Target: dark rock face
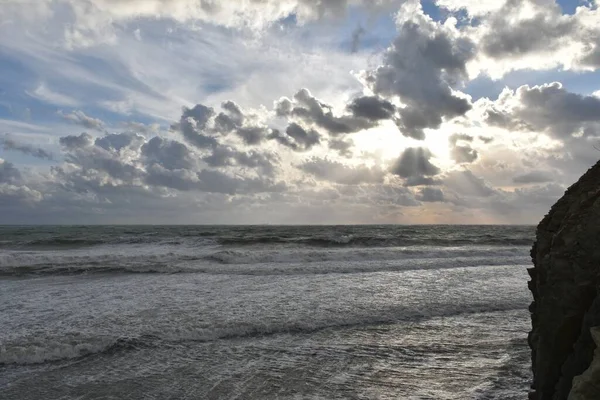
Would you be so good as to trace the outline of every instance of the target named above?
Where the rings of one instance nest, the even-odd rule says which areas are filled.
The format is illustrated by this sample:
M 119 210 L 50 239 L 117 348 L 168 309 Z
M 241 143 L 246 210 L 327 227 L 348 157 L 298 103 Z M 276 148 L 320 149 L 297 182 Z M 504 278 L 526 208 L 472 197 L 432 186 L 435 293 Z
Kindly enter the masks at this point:
M 591 328 L 600 325 L 600 161 L 582 176 L 551 209 L 537 227 L 536 240 L 531 252 L 534 267 L 528 270 L 532 280 L 528 283 L 534 299 L 530 307 L 533 328 L 529 335 L 529 344 L 532 350 L 532 364 L 534 375 L 533 389 L 528 398 L 536 400 L 563 400 L 569 397 L 574 377 L 582 374 L 590 367 L 596 346 L 590 332 Z M 600 399 L 599 393 L 588 399 Z

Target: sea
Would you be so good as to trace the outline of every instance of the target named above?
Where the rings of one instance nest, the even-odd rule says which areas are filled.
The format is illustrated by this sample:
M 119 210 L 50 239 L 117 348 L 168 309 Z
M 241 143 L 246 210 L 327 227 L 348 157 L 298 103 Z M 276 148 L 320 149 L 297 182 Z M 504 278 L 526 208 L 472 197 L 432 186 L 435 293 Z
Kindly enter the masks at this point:
M 0 399 L 436 399 L 526 400 L 531 379 L 530 354 L 526 339 L 530 327 L 528 279 L 529 253 L 535 230 L 533 226 L 375 226 L 0 226 Z

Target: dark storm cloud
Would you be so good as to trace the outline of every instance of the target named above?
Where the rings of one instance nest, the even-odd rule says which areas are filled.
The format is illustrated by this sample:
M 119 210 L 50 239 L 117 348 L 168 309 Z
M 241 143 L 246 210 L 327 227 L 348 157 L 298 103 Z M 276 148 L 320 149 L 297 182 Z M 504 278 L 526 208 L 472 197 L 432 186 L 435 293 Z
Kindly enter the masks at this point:
M 508 93 L 518 101 L 517 106 L 506 111 L 502 110 L 502 97 L 499 103 L 487 111 L 487 123 L 509 129 L 547 131 L 557 138 L 565 139 L 580 129 L 585 136 L 589 133 L 594 133 L 593 127 L 600 123 L 600 98 L 593 96 L 589 96 L 568 92 L 558 81 L 553 83 L 530 87 L 526 85 L 519 87 L 514 94 Z
M 191 108 L 183 107 L 183 112 L 179 122 L 171 126 L 171 129 L 181 132 L 186 141 L 194 146 L 202 149 L 215 147 L 218 143 L 215 138 L 206 134 L 209 122 L 215 114 L 214 109 L 200 104 L 198 104 Z
M 320 180 L 328 181 L 345 185 L 356 185 L 364 183 L 382 183 L 385 176 L 385 171 L 378 167 L 371 167 L 364 165 L 352 166 L 344 164 L 340 162 L 319 158 L 313 158 L 298 166 L 299 169 L 311 175 Z
M 451 145 L 455 145 L 460 141 L 468 142 L 472 142 L 474 138 L 471 136 L 467 134 L 453 134 L 449 136 L 449 142 Z
M 269 139 L 274 140 L 280 144 L 295 151 L 308 151 L 314 146 L 320 144 L 320 135 L 315 129 L 306 129 L 296 123 L 291 123 L 286 129 L 285 135 L 278 130 L 273 130 L 268 137 Z
M 510 114 L 496 109 L 492 106 L 493 107 L 485 111 L 485 122 L 492 126 L 496 126 L 511 130 L 526 131 L 532 131 L 536 129 L 533 126 L 524 121 L 516 119 L 516 116 L 513 116 Z M 491 137 L 489 141 L 493 140 Z
M 195 191 L 208 193 L 235 194 L 249 194 L 263 192 L 275 192 L 285 190 L 285 184 L 274 179 L 278 158 L 273 154 L 254 151 L 241 151 L 229 146 L 217 145 L 208 149 L 202 149 L 204 155 L 194 153 L 194 147 L 174 140 L 157 137 L 148 140 L 137 134 L 127 132 L 118 134 L 107 134 L 93 141 L 87 135 L 61 137 L 65 151 L 66 167 L 58 166 L 53 169 L 57 184 L 74 193 L 91 193 L 111 199 L 129 190 L 155 192 L 167 189 L 185 192 Z M 186 117 L 190 120 L 199 118 L 202 113 Z M 209 168 L 201 169 L 202 162 L 206 163 Z
M 367 80 L 375 93 L 382 96 L 398 96 L 406 106 L 398 110 L 400 117 L 397 124 L 403 135 L 417 139 L 424 139 L 424 128 L 439 128 L 444 118 L 450 119 L 464 114 L 472 108 L 470 100 L 457 96 L 450 88 L 467 79 L 466 65 L 475 55 L 475 44 L 468 39 L 452 37 L 441 25 L 429 20 L 424 15 L 418 15 L 416 21 L 409 20 L 402 23 L 398 29 L 398 35 L 390 48 L 385 52 L 383 64 L 369 74 Z
M 507 17 L 518 11 L 524 2 L 511 0 L 489 21 L 489 32 L 481 40 L 480 44 L 484 53 L 493 58 L 519 57 L 530 53 L 551 51 L 557 49 L 560 45 L 559 41 L 572 34 L 577 27 L 577 20 L 569 17 L 561 17 L 560 12 L 551 12 L 551 7 L 557 7 L 553 5 L 547 5 L 550 9 L 543 13 L 535 15 L 530 18 L 516 21 Z
M 380 120 L 393 119 L 396 109 L 394 105 L 388 101 L 375 96 L 364 96 L 356 98 L 349 104 L 348 108 L 355 117 L 359 117 L 374 121 Z
M 431 178 L 433 177 L 417 176 L 413 176 L 415 177 L 410 177 L 406 179 L 403 185 L 407 187 L 416 186 L 428 186 L 439 185 L 443 184 L 443 181 L 439 179 Z
M 231 101 L 224 101 L 221 106 L 228 113 L 231 118 L 236 124 L 237 125 L 242 125 L 244 121 L 244 115 L 240 107 L 235 102 Z
M 245 118 L 244 114 L 239 106 L 235 102 L 231 101 L 226 101 L 221 104 L 221 106 L 224 111 L 219 113 L 215 119 L 215 128 L 219 133 L 224 134 L 230 133 L 236 129 L 240 128 L 244 125 Z
M 256 151 L 252 151 L 242 152 L 228 146 L 217 146 L 210 155 L 207 156 L 201 159 L 212 167 L 240 166 L 255 169 L 263 175 L 273 176 L 275 172 L 275 167 L 273 166 L 279 162 L 276 156 L 271 154 L 263 154 Z
M 328 145 L 329 149 L 337 151 L 340 156 L 348 158 L 352 157 L 352 153 L 351 149 L 354 145 L 354 142 L 351 140 L 347 140 L 341 139 L 333 138 L 329 140 Z
M 142 157 L 148 165 L 157 164 L 168 170 L 183 169 L 189 169 L 193 167 L 192 155 L 189 149 L 183 144 L 177 141 L 156 137 L 154 137 L 141 147 L 141 153 Z
M 270 131 L 268 128 L 259 126 L 248 126 L 239 128 L 235 131 L 238 136 L 242 139 L 245 144 L 250 145 L 255 145 L 259 144 L 268 137 Z
M 433 176 L 440 173 L 440 169 L 436 166 L 432 164 L 429 160 L 433 155 L 428 149 L 419 147 L 420 148 L 406 148 L 403 152 L 390 168 L 390 172 L 401 177 L 406 178 L 425 176 Z
M 551 182 L 555 180 L 555 178 L 552 173 L 546 171 L 542 171 L 536 170 L 538 171 L 533 171 L 520 175 L 514 177 L 513 180 L 514 183 L 526 184 L 533 183 L 542 183 Z
M 357 132 L 366 129 L 376 126 L 376 122 L 350 114 L 350 115 L 335 116 L 332 111 L 332 107 L 318 100 L 306 89 L 302 89 L 294 95 L 294 101 L 284 98 L 275 103 L 275 111 L 278 116 L 283 117 L 300 119 L 307 124 L 313 124 L 325 130 L 332 135 L 337 135 Z
M 65 113 L 59 110 L 58 114 L 64 119 L 76 125 L 81 126 L 85 128 L 100 131 L 105 131 L 105 126 L 104 122 L 99 119 L 90 117 L 86 115 L 83 111 L 77 110 L 70 113 Z
M 53 160 L 53 155 L 49 152 L 41 148 L 35 147 L 24 143 L 20 143 L 9 137 L 0 138 L 0 143 L 2 143 L 4 150 L 9 151 L 17 151 L 27 155 L 42 159 Z
M 191 118 L 196 124 L 196 128 L 200 130 L 205 129 L 207 125 L 209 120 L 215 115 L 214 109 L 201 104 L 197 104 L 192 108 L 183 107 L 183 112 L 181 118 L 184 119 Z
M 198 104 L 190 109 L 185 107 L 179 122 L 171 126 L 171 129 L 181 132 L 187 142 L 201 149 L 210 149 L 219 145 L 219 142 L 215 136 L 225 136 L 233 132 L 237 136 L 247 145 L 257 145 L 264 141 L 268 136 L 271 130 L 267 127 L 251 123 L 247 124 L 247 118 L 239 106 L 235 103 L 231 101 L 226 101 L 221 104 L 223 111 L 217 115 L 213 108 Z
M 0 183 L 8 183 L 13 184 L 21 180 L 21 176 L 20 171 L 11 163 L 0 159 Z
M 59 139 L 59 143 L 64 147 L 68 149 L 72 149 L 81 148 L 85 147 L 90 146 L 94 143 L 92 136 L 86 133 L 83 133 L 77 136 L 73 135 L 66 136 Z
M 307 130 L 295 123 L 291 123 L 286 130 L 286 134 L 295 140 L 296 143 L 298 143 L 307 149 L 310 149 L 311 147 L 320 143 L 319 133 L 313 129 Z
M 441 189 L 428 187 L 420 188 L 416 198 L 417 200 L 425 202 L 442 202 L 445 200 L 443 191 Z
M 594 15 L 596 10 L 593 4 L 580 4 L 581 10 L 573 14 L 564 14 L 560 5 L 555 2 L 544 2 L 529 0 L 509 0 L 484 22 L 486 32 L 481 39 L 481 48 L 483 53 L 494 59 L 513 59 L 517 60 L 528 55 L 538 55 L 542 57 L 551 52 L 556 52 L 571 47 L 575 50 L 573 59 L 558 60 L 568 67 L 581 67 L 596 68 L 600 67 L 600 28 Z M 523 18 L 524 13 L 529 16 Z

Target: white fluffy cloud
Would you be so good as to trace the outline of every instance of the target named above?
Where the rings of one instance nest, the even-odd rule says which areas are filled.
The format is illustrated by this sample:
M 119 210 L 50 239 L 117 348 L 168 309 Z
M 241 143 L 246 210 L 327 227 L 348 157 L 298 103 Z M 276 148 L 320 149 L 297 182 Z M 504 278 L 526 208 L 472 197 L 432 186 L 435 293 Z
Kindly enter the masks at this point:
M 9 23 L 20 21 L 33 24 L 52 22 L 61 26 L 54 26 L 63 37 L 67 46 L 71 48 L 90 46 L 99 43 L 114 43 L 117 39 L 117 32 L 122 24 L 142 18 L 155 19 L 164 19 L 192 25 L 202 23 L 238 29 L 261 30 L 292 15 L 299 24 L 323 18 L 338 18 L 343 17 L 349 6 L 361 6 L 374 10 L 389 9 L 402 1 L 396 0 L 260 0 L 228 1 L 206 0 L 42 0 L 36 1 L 4 0 L 0 14 L 1 19 Z M 56 13 L 56 8 L 67 12 Z

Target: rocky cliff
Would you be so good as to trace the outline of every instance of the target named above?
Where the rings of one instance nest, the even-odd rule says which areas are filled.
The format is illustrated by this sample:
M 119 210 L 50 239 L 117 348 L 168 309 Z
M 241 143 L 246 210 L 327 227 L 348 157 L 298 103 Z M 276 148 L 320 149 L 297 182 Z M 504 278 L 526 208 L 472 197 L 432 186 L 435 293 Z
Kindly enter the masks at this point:
M 600 325 L 600 161 L 582 176 L 551 209 L 537 227 L 536 240 L 531 252 L 534 267 L 528 270 L 531 277 L 529 284 L 534 300 L 531 305 L 532 330 L 529 335 L 529 344 L 532 350 L 532 364 L 534 376 L 533 388 L 529 398 L 536 400 L 600 400 L 599 382 L 593 380 L 598 377 L 600 356 L 592 363 L 596 346 L 590 329 Z

